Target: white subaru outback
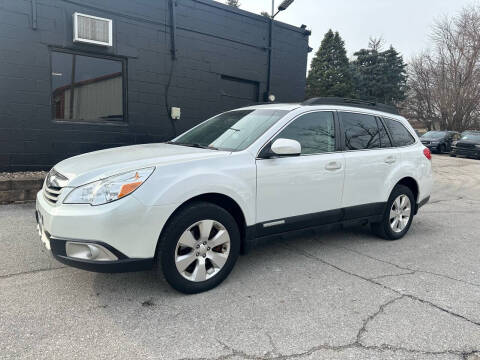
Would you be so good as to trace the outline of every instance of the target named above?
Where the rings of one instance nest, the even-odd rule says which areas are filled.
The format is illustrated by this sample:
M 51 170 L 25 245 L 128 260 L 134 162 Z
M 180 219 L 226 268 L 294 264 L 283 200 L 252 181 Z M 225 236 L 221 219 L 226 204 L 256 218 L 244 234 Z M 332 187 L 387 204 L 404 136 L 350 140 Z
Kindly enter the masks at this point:
M 379 104 L 331 98 L 316 98 L 301 104 L 273 104 L 248 107 L 223 113 L 204 122 L 167 143 L 138 145 L 102 150 L 70 158 L 55 165 L 46 178 L 43 189 L 37 194 L 36 215 L 41 239 L 56 259 L 66 264 L 91 271 L 112 272 L 150 269 L 157 264 L 168 282 L 177 290 L 187 293 L 195 293 L 211 289 L 223 281 L 231 271 L 240 252 L 246 252 L 256 241 L 295 230 L 345 223 L 370 223 L 374 232 L 387 240 L 400 239 L 406 234 L 418 209 L 429 200 L 432 186 L 431 152 L 422 145 L 411 126 L 394 108 Z

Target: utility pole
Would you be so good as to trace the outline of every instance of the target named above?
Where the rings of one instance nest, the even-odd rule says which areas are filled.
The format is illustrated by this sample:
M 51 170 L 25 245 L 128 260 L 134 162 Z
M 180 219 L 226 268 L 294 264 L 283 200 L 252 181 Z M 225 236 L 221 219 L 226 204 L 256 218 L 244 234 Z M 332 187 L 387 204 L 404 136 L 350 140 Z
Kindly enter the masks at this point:
M 280 4 L 276 13 L 275 12 L 275 0 L 272 0 L 272 4 L 271 15 L 269 21 L 269 33 L 268 56 L 268 65 L 267 80 L 267 84 L 266 91 L 264 95 L 264 102 L 275 102 L 275 95 L 271 93 L 272 62 L 273 42 L 273 33 L 274 19 L 278 14 L 278 13 L 287 9 L 295 0 L 285 0 Z
M 264 101 L 267 102 L 271 101 L 271 83 L 272 61 L 272 57 L 273 33 L 274 11 L 274 1 L 276 0 L 272 0 L 272 6 L 271 15 L 269 21 L 269 33 L 268 54 L 268 58 L 267 81 L 267 87 L 266 92 L 264 97 Z M 274 98 L 273 101 L 275 100 Z

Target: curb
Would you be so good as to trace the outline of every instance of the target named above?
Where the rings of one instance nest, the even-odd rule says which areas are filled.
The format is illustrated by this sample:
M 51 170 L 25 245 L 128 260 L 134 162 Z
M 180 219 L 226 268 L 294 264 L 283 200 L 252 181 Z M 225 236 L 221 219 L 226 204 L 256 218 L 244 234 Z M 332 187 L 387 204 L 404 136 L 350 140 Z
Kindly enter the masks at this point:
M 43 178 L 39 179 L 20 179 L 0 180 L 0 204 L 8 204 L 12 203 L 21 202 L 32 201 L 36 199 L 37 192 L 41 190 L 44 180 Z

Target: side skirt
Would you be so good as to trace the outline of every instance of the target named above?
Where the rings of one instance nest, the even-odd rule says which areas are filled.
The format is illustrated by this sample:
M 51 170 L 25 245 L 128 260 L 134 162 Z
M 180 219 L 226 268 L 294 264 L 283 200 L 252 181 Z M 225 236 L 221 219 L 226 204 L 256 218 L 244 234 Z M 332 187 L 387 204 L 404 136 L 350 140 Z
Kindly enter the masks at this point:
M 326 211 L 312 214 L 308 214 L 282 219 L 272 220 L 247 227 L 243 253 L 246 253 L 260 244 L 274 240 L 281 237 L 298 235 L 306 230 L 327 230 L 341 226 L 351 226 L 364 224 L 381 221 L 386 208 L 386 201 L 380 203 L 376 203 Z

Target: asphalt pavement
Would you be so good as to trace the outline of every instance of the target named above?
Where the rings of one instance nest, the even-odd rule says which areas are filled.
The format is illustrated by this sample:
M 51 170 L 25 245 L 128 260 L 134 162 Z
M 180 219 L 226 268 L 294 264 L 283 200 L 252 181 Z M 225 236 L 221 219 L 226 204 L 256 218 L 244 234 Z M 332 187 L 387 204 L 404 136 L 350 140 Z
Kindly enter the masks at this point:
M 364 227 L 304 234 L 265 245 L 240 258 L 230 277 L 220 287 L 205 293 L 188 296 L 175 292 L 154 272 L 119 274 L 99 274 L 66 267 L 54 260 L 42 246 L 35 229 L 34 204 L 0 205 L 0 359 L 330 359 L 457 359 L 480 360 L 480 161 L 434 156 L 435 186 L 431 202 L 420 210 L 408 235 L 400 241 L 390 242 L 376 238 Z

